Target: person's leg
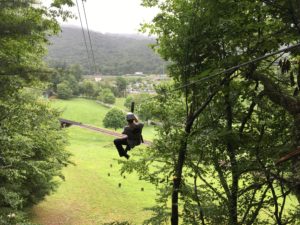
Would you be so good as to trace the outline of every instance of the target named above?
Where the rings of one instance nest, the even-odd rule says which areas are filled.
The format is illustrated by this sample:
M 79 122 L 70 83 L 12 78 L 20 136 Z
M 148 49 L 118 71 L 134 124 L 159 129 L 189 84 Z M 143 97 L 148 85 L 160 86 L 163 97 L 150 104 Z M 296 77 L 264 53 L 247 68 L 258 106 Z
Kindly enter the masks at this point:
M 128 160 L 130 157 L 131 156 L 126 153 L 131 150 L 131 148 L 128 143 L 129 142 L 127 142 L 125 150 L 125 156 Z
M 126 152 L 131 150 L 131 148 L 128 144 L 128 142 L 125 149 Z
M 127 138 L 119 138 L 121 139 L 116 139 L 115 138 L 114 143 L 118 151 L 120 157 L 125 156 L 127 158 L 129 158 L 128 154 L 127 156 L 127 151 L 125 151 L 122 145 L 127 145 L 128 147 Z

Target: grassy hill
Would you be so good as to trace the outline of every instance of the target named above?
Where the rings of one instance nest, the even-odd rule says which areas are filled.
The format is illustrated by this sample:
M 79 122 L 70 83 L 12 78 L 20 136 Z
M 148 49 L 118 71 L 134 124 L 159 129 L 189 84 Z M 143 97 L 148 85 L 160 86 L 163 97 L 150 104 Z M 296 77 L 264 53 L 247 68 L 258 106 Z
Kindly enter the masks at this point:
M 66 149 L 73 154 L 72 160 L 76 165 L 71 165 L 64 169 L 65 182 L 61 182 L 58 191 L 49 196 L 42 202 L 33 208 L 31 212 L 32 221 L 45 225 L 96 225 L 116 221 L 128 221 L 134 224 L 140 224 L 151 215 L 149 211 L 143 209 L 155 205 L 155 187 L 147 182 L 139 180 L 137 175 L 133 174 L 122 176 L 119 171 L 120 167 L 118 154 L 113 144 L 113 137 L 90 131 L 75 126 L 66 129 L 69 137 L 69 145 Z M 71 100 L 55 100 L 51 102 L 51 106 L 63 110 L 62 117 L 98 126 L 102 126 L 102 118 L 109 109 L 102 106 L 91 100 L 81 99 L 73 99 Z M 130 154 L 135 157 L 133 154 L 146 146 L 138 146 Z M 148 131 L 153 136 L 153 128 Z
M 119 157 L 113 143 L 113 137 L 80 128 L 75 126 L 66 129 L 69 136 L 69 145 L 66 149 L 73 154 L 72 160 L 76 165 L 71 165 L 64 169 L 65 182 L 61 182 L 58 191 L 49 196 L 42 202 L 33 208 L 31 212 L 32 221 L 36 222 L 42 225 L 99 225 L 116 221 L 128 221 L 133 224 L 140 225 L 143 221 L 151 216 L 151 212 L 144 209 L 149 207 L 154 206 L 156 190 L 154 186 L 144 181 L 140 180 L 136 174 L 125 175 L 125 177 L 120 174 L 120 166 L 117 160 L 127 160 Z M 56 100 L 51 103 L 53 107 L 64 109 L 62 117 L 94 125 L 101 126 L 102 117 L 109 109 L 98 104 L 91 100 L 81 99 L 73 99 L 71 100 Z M 297 203 L 296 197 L 290 197 L 286 199 L 286 207 L 292 209 Z M 130 152 L 133 160 L 137 156 L 136 153 L 146 146 L 139 146 Z M 154 136 L 153 128 L 147 127 L 149 134 L 148 139 Z M 122 99 L 118 99 L 118 106 L 122 107 Z M 267 213 L 261 212 L 260 217 L 267 217 Z M 192 178 L 186 182 L 193 182 Z M 211 177 L 207 179 L 215 179 Z
M 115 75 L 126 74 L 132 74 L 138 71 L 150 74 L 154 73 L 158 74 L 162 73 L 163 62 L 159 56 L 154 53 L 152 49 L 148 46 L 156 41 L 155 40 L 147 37 L 135 35 L 127 35 L 105 34 L 95 32 L 91 32 L 91 36 L 95 59 L 99 71 L 103 74 L 111 74 Z M 52 37 L 49 41 L 53 44 L 49 46 L 49 52 L 46 58 L 50 65 L 74 64 L 78 64 L 82 66 L 87 74 L 89 74 L 88 58 L 85 45 L 83 39 L 81 28 L 71 27 L 62 27 L 62 33 L 57 37 Z M 90 52 L 90 60 L 92 56 Z
M 47 197 L 46 200 L 34 207 L 31 213 L 33 221 L 45 225 L 98 225 L 105 223 L 116 221 L 129 221 L 135 224 L 140 224 L 151 215 L 149 211 L 144 211 L 144 208 L 154 206 L 155 187 L 150 184 L 140 180 L 135 174 L 126 175 L 125 179 L 121 176 L 119 171 L 120 167 L 117 162 L 119 158 L 112 141 L 114 138 L 90 131 L 85 130 L 78 127 L 70 127 L 68 130 L 70 144 L 67 149 L 73 154 L 72 161 L 77 165 L 68 167 L 63 170 L 66 180 L 60 184 L 58 191 Z M 134 151 L 138 151 L 137 147 Z M 140 190 L 144 187 L 144 191 Z M 121 187 L 118 186 L 121 182 Z
M 109 110 L 109 108 L 97 103 L 93 100 L 90 100 L 79 98 L 68 100 L 60 100 L 58 99 L 51 102 L 52 106 L 62 112 L 62 117 L 66 119 L 72 120 L 86 124 L 93 125 L 99 127 L 103 127 L 102 121 L 105 115 Z M 154 127 L 145 125 L 143 131 L 143 136 L 145 140 L 152 140 L 155 136 Z M 125 110 L 124 103 L 125 98 L 118 98 L 116 102 L 116 107 L 121 108 L 119 109 Z M 117 132 L 122 132 L 122 129 L 118 129 Z

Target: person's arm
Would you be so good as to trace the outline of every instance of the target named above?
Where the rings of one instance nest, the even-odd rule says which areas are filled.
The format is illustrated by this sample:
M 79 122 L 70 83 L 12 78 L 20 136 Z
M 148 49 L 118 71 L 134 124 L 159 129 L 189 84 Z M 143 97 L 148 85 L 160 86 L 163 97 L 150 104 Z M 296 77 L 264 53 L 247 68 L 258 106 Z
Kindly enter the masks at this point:
M 123 134 L 127 135 L 127 131 L 125 126 L 122 133 Z

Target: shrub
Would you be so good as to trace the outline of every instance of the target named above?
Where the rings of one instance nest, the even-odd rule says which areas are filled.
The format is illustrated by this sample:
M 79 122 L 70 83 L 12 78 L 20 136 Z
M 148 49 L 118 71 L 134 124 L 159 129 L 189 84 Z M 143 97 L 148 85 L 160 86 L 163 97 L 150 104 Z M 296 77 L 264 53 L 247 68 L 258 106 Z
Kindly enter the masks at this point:
M 103 120 L 103 123 L 105 127 L 110 128 L 114 128 L 116 130 L 118 128 L 122 128 L 125 124 L 125 117 L 124 113 L 120 110 L 115 108 L 113 108 L 106 114 Z

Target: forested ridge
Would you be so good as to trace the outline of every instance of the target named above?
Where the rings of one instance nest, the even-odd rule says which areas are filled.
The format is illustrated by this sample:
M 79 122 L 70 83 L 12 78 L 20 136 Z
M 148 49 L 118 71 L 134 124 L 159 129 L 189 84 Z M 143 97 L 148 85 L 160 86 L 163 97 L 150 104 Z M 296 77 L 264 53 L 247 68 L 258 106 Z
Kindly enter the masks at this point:
M 149 74 L 160 74 L 163 70 L 163 62 L 159 56 L 153 52 L 153 51 L 149 45 L 154 44 L 155 40 L 146 36 L 136 35 L 104 34 L 91 31 L 91 39 L 98 71 L 102 74 L 114 75 L 131 74 L 138 71 Z M 64 64 L 68 65 L 75 64 L 80 64 L 88 75 L 89 71 L 88 58 L 83 38 L 82 31 L 80 28 L 64 26 L 59 36 L 55 36 L 50 38 L 51 45 L 49 47 L 49 52 L 46 59 L 52 67 L 53 66 Z M 92 62 L 91 53 L 90 54 L 90 62 Z

